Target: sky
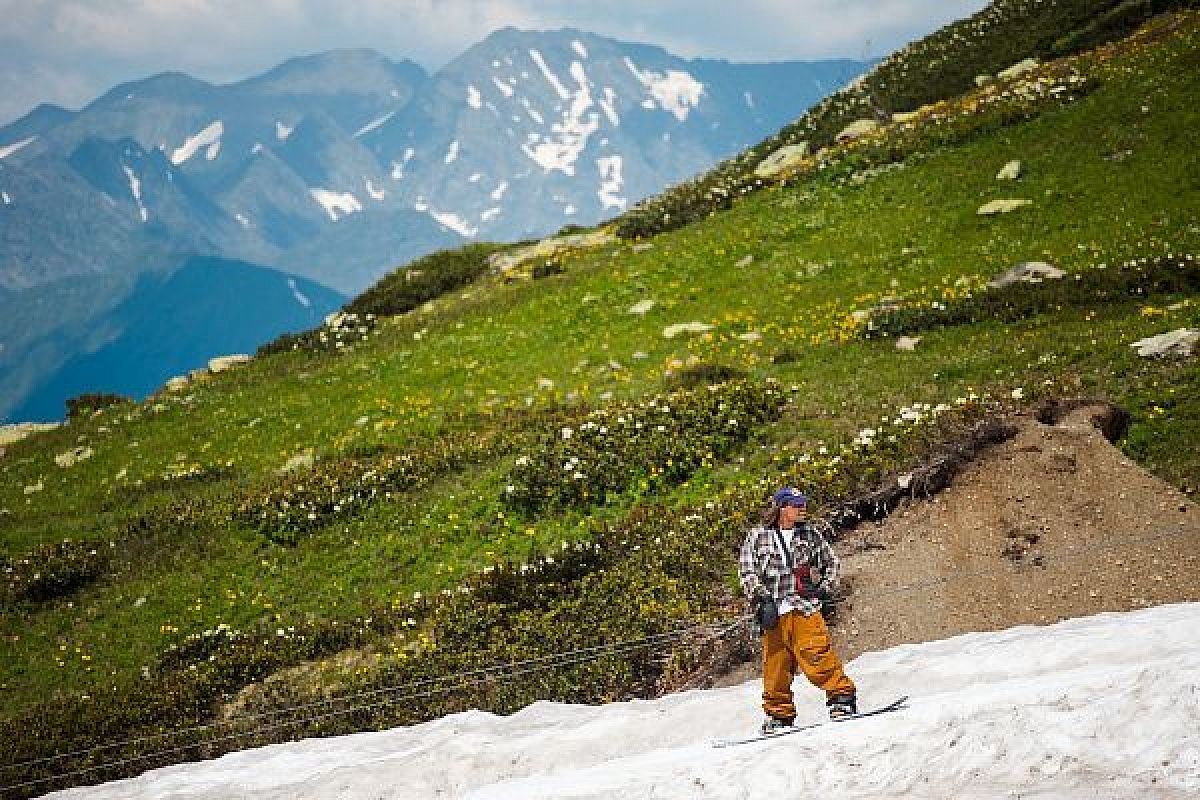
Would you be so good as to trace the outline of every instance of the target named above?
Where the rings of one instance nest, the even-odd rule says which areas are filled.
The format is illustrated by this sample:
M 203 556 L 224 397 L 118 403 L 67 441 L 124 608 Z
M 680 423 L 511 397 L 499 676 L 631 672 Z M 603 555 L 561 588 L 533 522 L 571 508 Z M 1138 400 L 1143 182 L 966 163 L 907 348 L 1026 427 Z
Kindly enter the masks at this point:
M 291 57 L 340 48 L 372 48 L 393 59 L 409 58 L 432 72 L 493 31 L 506 25 L 537 30 L 573 27 L 623 40 L 656 44 L 681 57 L 723 58 L 740 62 L 883 56 L 915 38 L 988 5 L 985 0 L 717 0 L 616 0 L 567 2 L 560 0 L 217 0 L 0 0 L 0 125 L 12 121 L 44 101 L 76 109 L 118 84 L 166 71 L 181 71 L 210 82 L 225 83 L 258 74 Z

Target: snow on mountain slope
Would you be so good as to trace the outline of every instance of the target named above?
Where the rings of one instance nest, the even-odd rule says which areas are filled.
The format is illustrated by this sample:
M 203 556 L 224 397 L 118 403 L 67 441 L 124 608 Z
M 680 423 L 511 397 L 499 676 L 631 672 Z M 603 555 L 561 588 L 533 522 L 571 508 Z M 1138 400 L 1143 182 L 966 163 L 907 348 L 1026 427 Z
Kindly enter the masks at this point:
M 758 721 L 759 683 L 596 707 L 538 703 L 506 718 L 472 711 L 413 727 L 327 739 L 314 739 L 231 754 L 213 761 L 163 768 L 135 779 L 57 793 L 58 798 L 301 798 L 456 797 L 493 800 L 544 798 L 742 798 L 828 796 L 843 798 L 1186 798 L 1200 792 L 1200 602 L 1070 620 L 1047 627 L 1026 626 L 867 653 L 847 665 L 865 706 L 911 694 L 909 707 L 897 713 L 818 729 L 781 739 L 716 750 L 711 739 L 751 732 Z M 797 684 L 799 722 L 819 721 L 824 712 L 819 691 Z

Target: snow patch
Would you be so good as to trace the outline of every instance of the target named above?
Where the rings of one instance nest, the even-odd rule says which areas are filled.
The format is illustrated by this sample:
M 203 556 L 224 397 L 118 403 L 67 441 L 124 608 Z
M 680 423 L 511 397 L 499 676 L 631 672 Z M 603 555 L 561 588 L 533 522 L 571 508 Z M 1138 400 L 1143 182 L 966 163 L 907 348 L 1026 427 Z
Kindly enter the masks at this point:
M 481 172 L 476 172 L 471 174 L 468 178 L 468 182 L 475 183 L 479 181 L 483 176 Z
M 745 103 L 749 108 L 754 108 L 754 101 L 753 96 L 751 92 L 747 90 L 748 91 L 744 91 L 743 95 Z
M 485 210 L 480 214 L 481 222 L 488 222 L 502 212 L 502 207 L 493 207 Z
M 290 277 L 287 281 L 288 286 L 297 302 L 304 307 L 307 308 L 311 306 L 311 302 L 309 298 L 302 293 L 298 288 L 294 279 Z
M 504 82 L 495 76 L 492 76 L 491 80 L 500 92 L 507 98 L 511 97 L 514 93 L 514 89 L 512 85 Z
M 559 170 L 570 177 L 575 174 L 575 162 L 586 147 L 588 139 L 599 127 L 599 114 L 589 111 L 593 104 L 586 73 L 578 62 L 573 62 L 570 69 L 571 74 L 578 84 L 578 90 L 565 96 L 571 99 L 570 107 L 563 111 L 561 121 L 551 125 L 552 135 L 533 146 L 529 143 L 522 144 L 522 149 L 529 158 L 539 164 L 546 171 Z
M 395 115 L 396 111 L 393 110 L 371 121 L 354 133 L 352 138 L 358 138 L 378 128 L 385 123 Z
M 277 140 L 284 141 L 290 136 L 294 129 L 294 126 L 288 126 L 277 120 L 275 122 L 275 132 Z
M 490 197 L 494 200 L 499 200 L 502 198 L 509 186 L 508 181 L 501 181 L 490 194 Z
M 474 236 L 478 233 L 478 229 L 470 225 L 467 221 L 457 214 L 453 212 L 441 211 L 430 209 L 428 213 L 440 224 L 466 238 L 470 238 Z
M 563 210 L 563 214 L 567 216 L 574 215 L 577 211 L 576 207 L 572 204 L 567 204 Z
M 597 193 L 601 202 L 603 209 L 614 207 L 622 210 L 626 209 L 627 199 L 618 195 L 623 187 L 623 158 L 620 154 L 598 158 L 596 162 L 601 182 L 600 188 Z
M 1046 626 L 1026 626 L 868 652 L 846 665 L 858 686 L 860 708 L 911 696 L 903 710 L 742 747 L 712 749 L 712 739 L 753 733 L 761 716 L 761 681 L 718 689 L 681 691 L 656 699 L 586 705 L 538 702 L 507 716 L 471 710 L 424 723 L 338 737 L 304 739 L 150 771 L 134 778 L 69 791 L 80 800 L 181 797 L 202 800 L 240 796 L 356 800 L 381 797 L 461 797 L 476 800 L 540 800 L 544 798 L 643 798 L 903 797 L 1182 798 L 1200 793 L 1200 696 L 1195 689 L 1200 663 L 1200 603 L 1182 603 L 1123 613 L 1107 613 Z M 826 715 L 822 695 L 801 678 L 796 685 L 799 724 L 821 722 Z
M 14 143 L 0 147 L 0 159 L 3 159 L 27 146 L 38 138 L 36 135 Z
M 616 95 L 614 91 L 611 87 L 604 87 L 603 92 L 603 99 L 598 100 L 600 106 L 607 117 L 610 124 L 614 127 L 620 126 L 620 120 L 616 110 Z
M 13 201 L 10 196 L 6 191 L 2 191 L 4 192 L 0 192 L 0 197 L 5 205 L 11 205 Z
M 522 97 L 518 100 L 524 108 L 531 119 L 539 125 L 543 125 L 545 124 L 543 116 L 536 110 L 532 108 L 529 99 Z M 513 117 L 514 121 L 519 121 L 519 117 Z
M 583 43 L 578 40 L 573 40 L 571 45 L 574 50 L 581 58 L 586 59 L 588 58 L 588 52 Z
M 310 188 L 309 191 L 314 200 L 319 203 L 334 222 L 338 221 L 339 214 L 346 215 L 362 211 L 361 202 L 351 193 L 340 193 L 320 188 Z
M 250 221 L 246 216 L 239 212 L 234 214 L 234 216 L 237 222 L 244 228 L 250 229 L 248 228 L 254 227 Z
M 482 107 L 482 99 L 479 91 L 474 85 L 467 85 L 467 103 L 470 108 L 478 110 Z
M 450 143 L 447 153 L 444 158 L 444 163 L 449 164 L 453 162 L 458 158 L 459 150 L 459 140 L 455 140 Z
M 377 201 L 382 201 L 386 196 L 386 190 L 376 188 L 371 180 L 367 179 L 365 182 L 365 187 L 368 194 L 371 198 Z
M 140 217 L 143 223 L 147 222 L 149 217 L 148 212 L 142 201 L 140 180 L 131 168 L 126 165 L 122 165 L 123 170 L 127 176 L 131 192 L 134 199 L 139 210 Z
M 681 121 L 686 119 L 690 110 L 698 105 L 704 92 L 704 85 L 684 71 L 668 70 L 664 74 L 650 70 L 640 71 L 629 58 L 625 57 L 623 62 L 648 91 L 653 101 Z M 643 107 L 652 107 L 646 105 L 644 100 Z
M 207 160 L 215 160 L 218 156 L 224 129 L 223 121 L 218 119 L 196 134 L 186 139 L 183 145 L 173 151 L 170 160 L 177 167 L 192 158 L 201 147 L 207 148 L 205 153 Z
M 569 98 L 570 94 L 563 84 L 559 81 L 556 75 L 550 70 L 539 51 L 535 49 L 531 49 L 528 51 L 531 58 L 542 73 L 545 78 L 561 99 L 565 100 Z

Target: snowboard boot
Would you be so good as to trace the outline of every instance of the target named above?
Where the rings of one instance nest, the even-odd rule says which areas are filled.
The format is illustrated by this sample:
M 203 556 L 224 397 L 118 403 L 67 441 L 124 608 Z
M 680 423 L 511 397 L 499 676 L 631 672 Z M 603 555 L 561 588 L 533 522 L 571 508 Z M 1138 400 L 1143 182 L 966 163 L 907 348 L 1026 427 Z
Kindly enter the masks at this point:
M 838 695 L 829 698 L 827 704 L 829 716 L 831 720 L 837 720 L 846 718 L 857 714 L 856 695 Z
M 773 734 L 785 731 L 793 727 L 794 723 L 794 718 L 778 718 L 767 714 L 760 728 L 761 733 L 765 735 Z

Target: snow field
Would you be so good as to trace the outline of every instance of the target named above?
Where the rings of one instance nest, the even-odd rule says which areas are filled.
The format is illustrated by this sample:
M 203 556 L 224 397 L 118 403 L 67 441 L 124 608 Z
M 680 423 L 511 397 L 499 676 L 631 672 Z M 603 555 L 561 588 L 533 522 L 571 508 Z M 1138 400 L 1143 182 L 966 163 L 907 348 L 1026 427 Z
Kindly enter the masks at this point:
M 1200 795 L 1200 602 L 957 637 L 865 654 L 848 665 L 864 709 L 907 694 L 912 696 L 905 710 L 732 748 L 712 749 L 712 739 L 751 733 L 759 721 L 759 681 L 724 689 L 691 691 L 654 700 L 591 706 L 538 703 L 508 717 L 471 711 L 409 728 L 298 742 L 231 754 L 213 761 L 164 768 L 135 779 L 57 794 L 71 798 L 306 798 L 453 797 L 494 800 L 541 798 L 747 798 L 807 796 L 810 791 L 841 798 L 1182 798 Z M 798 724 L 824 719 L 822 696 L 800 679 L 797 683 Z

